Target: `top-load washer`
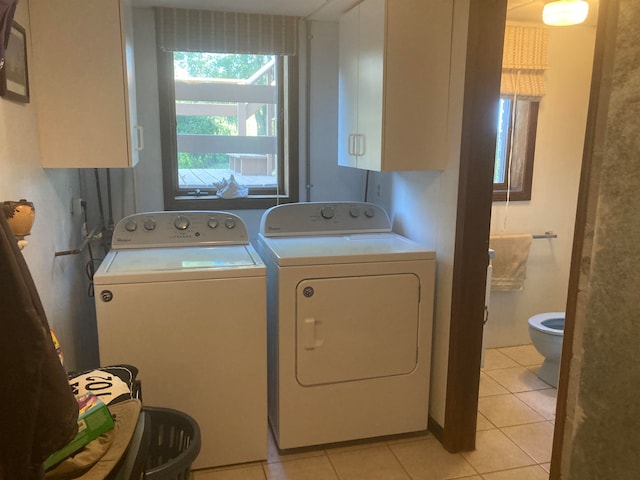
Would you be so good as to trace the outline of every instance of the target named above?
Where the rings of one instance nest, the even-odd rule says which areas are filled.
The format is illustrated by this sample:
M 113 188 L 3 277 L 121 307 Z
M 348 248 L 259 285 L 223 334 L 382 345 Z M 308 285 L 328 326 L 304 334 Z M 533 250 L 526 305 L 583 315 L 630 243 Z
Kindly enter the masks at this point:
M 266 268 L 249 242 L 246 227 L 240 218 L 227 212 L 192 211 L 142 213 L 123 218 L 114 229 L 113 246 L 94 276 L 100 359 L 102 365 L 131 364 L 139 368 L 144 404 L 181 410 L 195 418 L 201 430 L 201 452 L 191 467 L 202 468 L 265 459 L 267 455 L 266 322 Z
M 353 202 L 285 204 L 268 209 L 263 215 L 256 247 L 267 267 L 269 419 L 278 445 L 282 449 L 427 430 L 435 264 L 435 252 L 393 232 L 386 211 L 374 204 Z

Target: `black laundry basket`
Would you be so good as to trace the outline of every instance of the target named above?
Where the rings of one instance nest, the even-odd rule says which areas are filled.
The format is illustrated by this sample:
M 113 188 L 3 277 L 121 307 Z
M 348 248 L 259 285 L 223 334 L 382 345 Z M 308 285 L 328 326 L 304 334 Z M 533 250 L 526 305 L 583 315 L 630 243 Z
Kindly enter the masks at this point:
M 144 407 L 143 411 L 148 416 L 151 427 L 151 435 L 146 464 L 144 479 L 153 480 L 188 480 L 191 464 L 198 454 L 201 446 L 201 439 L 199 426 L 193 418 L 182 412 L 173 409 L 154 407 Z

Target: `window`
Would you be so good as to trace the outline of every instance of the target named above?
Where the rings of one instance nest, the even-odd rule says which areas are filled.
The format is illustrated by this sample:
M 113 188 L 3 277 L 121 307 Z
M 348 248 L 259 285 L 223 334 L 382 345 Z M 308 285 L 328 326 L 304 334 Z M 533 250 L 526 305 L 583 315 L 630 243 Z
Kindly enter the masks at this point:
M 498 129 L 494 175 L 493 201 L 526 201 L 531 199 L 532 178 L 539 103 L 545 92 L 545 72 L 547 64 L 548 27 L 506 24 L 502 64 L 501 97 L 499 104 Z
M 500 98 L 498 124 L 498 130 L 494 174 L 493 201 L 525 201 L 531 199 L 531 193 L 539 101 L 520 99 L 515 100 L 515 109 L 513 98 Z
M 157 47 L 164 198 L 166 210 L 267 208 L 278 203 L 298 201 L 298 97 L 297 18 L 291 17 L 169 8 L 155 8 Z
M 290 57 L 270 55 L 224 54 L 193 52 L 168 52 L 162 54 L 164 62 L 160 82 L 164 84 L 164 111 L 161 115 L 163 142 L 163 169 L 165 193 L 165 209 L 265 208 L 274 205 L 276 196 L 295 201 L 297 186 L 297 127 L 295 119 L 296 101 L 290 93 L 296 89 L 297 71 Z M 241 198 L 223 198 L 233 196 L 234 188 L 226 185 L 232 177 L 248 195 Z

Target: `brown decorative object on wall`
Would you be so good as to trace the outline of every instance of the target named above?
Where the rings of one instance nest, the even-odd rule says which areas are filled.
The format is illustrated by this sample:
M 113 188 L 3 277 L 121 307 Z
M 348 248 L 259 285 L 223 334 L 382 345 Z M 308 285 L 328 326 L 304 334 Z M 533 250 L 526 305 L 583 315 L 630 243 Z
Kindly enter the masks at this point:
M 26 36 L 25 29 L 14 21 L 11 28 L 8 46 L 5 52 L 5 62 L 4 66 L 0 71 L 0 96 L 7 99 L 25 103 L 29 103 L 29 89 L 27 59 Z
M 5 201 L 0 205 L 11 230 L 16 237 L 21 239 L 30 234 L 35 217 L 35 209 L 33 203 L 28 201 L 25 199 L 21 199 L 18 201 Z

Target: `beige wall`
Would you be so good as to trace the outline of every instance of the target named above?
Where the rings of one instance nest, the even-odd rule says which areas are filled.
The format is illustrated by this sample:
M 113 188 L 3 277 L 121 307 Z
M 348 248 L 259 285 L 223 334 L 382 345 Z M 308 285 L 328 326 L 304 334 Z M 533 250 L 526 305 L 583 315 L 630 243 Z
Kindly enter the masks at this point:
M 26 199 L 34 203 L 36 211 L 35 223 L 23 254 L 33 277 L 50 324 L 56 332 L 62 344 L 67 368 L 73 370 L 90 367 L 97 363 L 97 348 L 92 300 L 87 297 L 88 282 L 84 273 L 85 256 L 54 257 L 54 252 L 75 248 L 80 244 L 82 217 L 79 213 L 71 214 L 71 199 L 81 197 L 79 176 L 77 170 L 45 170 L 40 167 L 36 109 L 37 92 L 31 90 L 31 103 L 19 103 L 0 98 L 0 201 Z M 22 0 L 18 5 L 15 20 L 29 31 L 28 2 Z M 27 36 L 27 47 L 31 47 Z
M 494 202 L 492 210 L 491 234 L 510 233 L 525 233 L 540 234 L 551 230 L 559 236 L 555 239 L 539 239 L 533 241 L 527 266 L 527 278 L 522 292 L 495 292 L 491 293 L 489 321 L 485 329 L 485 345 L 490 348 L 530 343 L 527 319 L 536 313 L 565 310 L 577 197 L 589 97 L 596 27 L 585 26 L 549 27 L 549 66 L 545 75 L 546 95 L 541 100 L 535 150 L 534 171 L 531 202 Z

